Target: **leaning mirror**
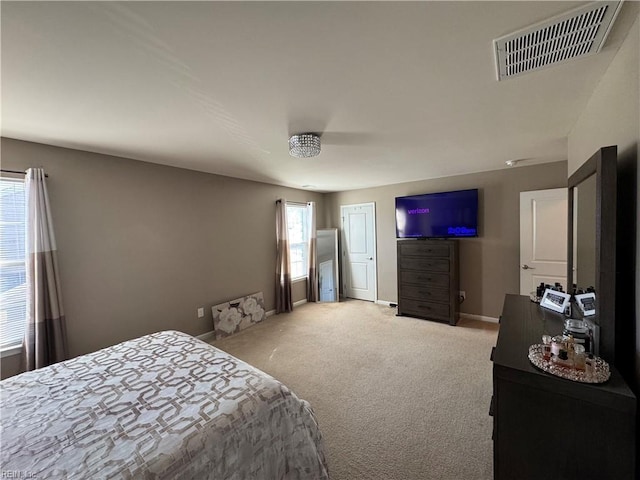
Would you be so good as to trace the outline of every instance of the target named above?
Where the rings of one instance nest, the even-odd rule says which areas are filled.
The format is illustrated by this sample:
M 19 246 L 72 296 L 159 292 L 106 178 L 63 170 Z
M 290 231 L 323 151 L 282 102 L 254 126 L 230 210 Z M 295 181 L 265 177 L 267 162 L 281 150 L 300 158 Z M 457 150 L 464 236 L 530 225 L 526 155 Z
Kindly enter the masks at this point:
M 616 335 L 616 209 L 617 201 L 617 147 L 611 146 L 600 149 L 569 177 L 569 197 L 567 275 L 570 292 L 575 288 L 585 290 L 589 287 L 594 287 L 596 296 L 594 321 L 600 326 L 599 355 L 610 363 L 615 363 L 616 345 L 619 341 Z
M 574 241 L 574 252 L 573 283 L 577 288 L 585 290 L 589 287 L 595 288 L 596 280 L 596 175 L 592 174 L 573 188 L 573 203 Z
M 338 290 L 338 232 L 336 228 L 317 229 L 317 266 L 318 276 L 319 302 L 335 302 L 339 301 Z

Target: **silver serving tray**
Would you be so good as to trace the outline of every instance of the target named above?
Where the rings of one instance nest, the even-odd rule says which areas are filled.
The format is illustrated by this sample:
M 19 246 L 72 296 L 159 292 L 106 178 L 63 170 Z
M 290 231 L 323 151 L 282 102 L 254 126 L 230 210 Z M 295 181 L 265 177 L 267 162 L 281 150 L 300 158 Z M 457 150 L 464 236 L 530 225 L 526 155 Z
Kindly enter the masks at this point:
M 544 359 L 543 354 L 543 344 L 534 344 L 529 347 L 528 357 L 531 363 L 538 368 L 553 375 L 570 380 L 585 383 L 590 383 L 594 384 L 606 382 L 610 377 L 610 371 L 609 364 L 599 357 L 594 357 L 594 371 L 592 375 L 585 372 L 560 366 Z

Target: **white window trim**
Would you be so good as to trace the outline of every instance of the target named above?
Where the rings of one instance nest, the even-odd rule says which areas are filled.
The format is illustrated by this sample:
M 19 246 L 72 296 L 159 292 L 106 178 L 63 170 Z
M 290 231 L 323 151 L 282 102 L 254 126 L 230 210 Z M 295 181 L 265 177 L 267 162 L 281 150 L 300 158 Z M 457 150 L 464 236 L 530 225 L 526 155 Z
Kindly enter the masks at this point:
M 22 350 L 22 346 L 20 343 L 20 345 L 5 347 L 4 349 L 0 350 L 0 359 L 21 354 Z

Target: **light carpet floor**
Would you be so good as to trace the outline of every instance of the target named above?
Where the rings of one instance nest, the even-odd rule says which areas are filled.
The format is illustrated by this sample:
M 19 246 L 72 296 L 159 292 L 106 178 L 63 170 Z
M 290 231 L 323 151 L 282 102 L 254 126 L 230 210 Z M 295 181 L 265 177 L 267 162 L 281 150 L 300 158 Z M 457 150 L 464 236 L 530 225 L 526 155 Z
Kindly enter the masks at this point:
M 336 480 L 409 480 L 413 479 L 480 480 L 492 478 L 492 419 L 488 414 L 492 388 L 492 365 L 489 358 L 491 348 L 496 343 L 498 326 L 487 322 L 462 320 L 455 326 L 395 315 L 396 309 L 364 301 L 348 300 L 337 303 L 303 304 L 290 313 L 272 316 L 261 323 L 232 336 L 213 342 L 215 346 L 259 368 L 287 385 L 300 397 L 310 402 L 316 414 L 324 438 L 331 479 Z

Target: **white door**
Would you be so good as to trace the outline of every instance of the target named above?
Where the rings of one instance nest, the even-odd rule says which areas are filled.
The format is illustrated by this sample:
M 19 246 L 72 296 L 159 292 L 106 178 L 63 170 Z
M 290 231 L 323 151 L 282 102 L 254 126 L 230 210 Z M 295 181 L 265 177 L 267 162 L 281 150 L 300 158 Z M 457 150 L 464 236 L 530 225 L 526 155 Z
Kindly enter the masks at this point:
M 561 283 L 565 291 L 570 291 L 569 287 L 566 283 L 568 210 L 567 198 L 568 192 L 566 188 L 553 189 L 525 192 L 520 192 L 520 294 L 529 295 L 542 282 L 552 285 L 557 282 Z
M 320 302 L 332 302 L 338 300 L 335 293 L 334 276 L 334 271 L 333 260 L 329 260 L 320 263 L 318 271 L 319 275 L 320 295 Z
M 342 232 L 343 280 L 344 278 L 343 291 L 346 297 L 364 300 L 376 301 L 376 281 L 375 214 L 375 204 L 368 203 L 355 205 L 341 206 Z

